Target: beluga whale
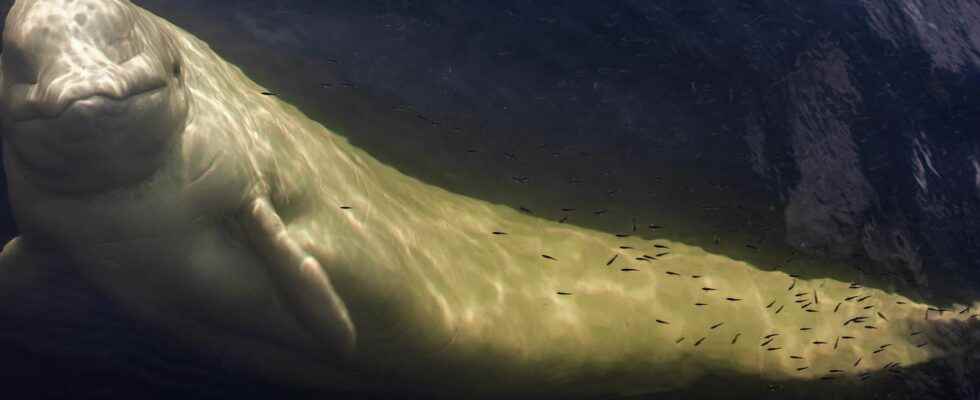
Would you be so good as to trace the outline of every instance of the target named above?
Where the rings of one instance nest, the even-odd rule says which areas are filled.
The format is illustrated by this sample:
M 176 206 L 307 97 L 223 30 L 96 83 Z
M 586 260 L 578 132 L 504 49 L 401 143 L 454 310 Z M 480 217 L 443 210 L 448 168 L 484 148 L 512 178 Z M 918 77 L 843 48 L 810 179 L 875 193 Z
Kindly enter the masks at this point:
M 0 105 L 4 158 L 11 205 L 21 235 L 6 244 L 0 257 L 0 281 L 13 282 L 56 263 L 68 265 L 135 316 L 202 349 L 282 382 L 309 387 L 423 394 L 440 397 L 587 397 L 664 392 L 688 388 L 709 376 L 761 377 L 768 381 L 820 383 L 830 390 L 854 390 L 955 350 L 935 326 L 974 323 L 978 305 L 960 305 L 964 312 L 945 311 L 884 290 L 828 278 L 807 279 L 756 266 L 677 241 L 605 233 L 540 218 L 536 215 L 443 190 L 388 166 L 263 88 L 193 35 L 126 0 L 17 0 L 7 17 L 0 60 Z

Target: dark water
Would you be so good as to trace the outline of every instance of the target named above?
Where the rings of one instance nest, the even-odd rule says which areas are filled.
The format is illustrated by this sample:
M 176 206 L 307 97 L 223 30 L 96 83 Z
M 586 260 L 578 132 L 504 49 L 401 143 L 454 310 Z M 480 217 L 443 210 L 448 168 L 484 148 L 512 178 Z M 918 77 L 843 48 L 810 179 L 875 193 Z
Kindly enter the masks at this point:
M 945 0 L 930 3 L 870 1 L 605 1 L 601 2 L 457 1 L 149 1 L 136 2 L 208 41 L 215 50 L 311 116 L 402 171 L 451 190 L 485 200 L 535 209 L 546 219 L 561 218 L 554 205 L 568 199 L 609 204 L 611 215 L 570 221 L 582 226 L 610 232 L 620 231 L 636 213 L 669 226 L 671 237 L 771 268 L 792 253 L 813 260 L 793 267 L 797 273 L 874 281 L 909 296 L 939 302 L 975 300 L 980 276 L 980 172 L 971 165 L 980 157 L 980 104 L 977 100 L 980 17 L 975 1 Z M 129 317 L 67 269 L 56 273 L 45 289 L 5 294 L 0 312 L 0 383 L 18 398 L 243 398 L 347 396 L 285 388 L 196 353 Z M 977 398 L 980 372 L 976 359 L 966 356 L 923 365 L 909 381 L 890 383 L 865 394 L 909 398 Z M 758 397 L 821 398 L 818 389 L 752 381 Z M 937 174 L 928 176 L 930 191 L 918 190 L 914 160 L 924 147 L 932 154 Z M 793 221 L 785 211 L 794 204 L 821 216 L 812 225 Z M 17 231 L 5 202 L 0 205 L 0 237 L 5 241 Z M 856 148 L 855 181 L 835 161 L 849 147 Z M 937 30 L 921 30 L 906 9 L 914 3 Z M 826 153 L 822 168 L 809 167 L 800 154 Z M 704 382 L 704 391 L 724 397 L 726 382 Z M 584 187 L 564 185 L 573 176 L 590 183 Z M 746 250 L 749 242 L 765 245 L 766 253 Z M 391 112 L 397 105 L 411 105 L 413 113 Z M 529 176 L 530 185 L 514 182 L 514 176 Z M 321 81 L 337 85 L 325 94 Z M 815 125 L 793 124 L 800 118 Z M 838 265 L 819 271 L 815 265 Z M 4 14 L 11 3 L 0 1 Z

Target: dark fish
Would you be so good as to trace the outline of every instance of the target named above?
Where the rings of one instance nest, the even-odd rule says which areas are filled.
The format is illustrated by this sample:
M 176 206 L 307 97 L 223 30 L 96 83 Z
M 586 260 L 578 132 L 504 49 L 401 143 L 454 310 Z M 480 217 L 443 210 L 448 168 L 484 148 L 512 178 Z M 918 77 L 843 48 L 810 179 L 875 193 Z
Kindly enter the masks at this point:
M 693 304 L 696 306 L 705 306 L 709 304 L 703 303 L 698 302 L 698 303 Z
M 799 297 L 809 294 L 809 292 L 799 292 L 801 293 L 797 293 L 793 296 L 798 297 Z
M 735 344 L 740 336 L 742 334 L 740 333 L 736 333 L 733 338 L 731 342 L 731 344 Z
M 783 308 L 783 307 L 784 306 L 780 305 L 777 310 L 776 310 L 774 314 L 778 314 Z
M 663 320 L 657 319 L 655 319 L 656 322 L 662 324 L 669 324 L 669 322 Z
M 276 94 L 275 93 L 263 91 L 264 92 L 261 92 L 262 95 L 271 96 L 276 96 Z
M 654 247 L 656 248 L 669 249 L 669 247 L 664 245 L 655 244 Z
M 598 215 L 600 215 L 605 213 L 609 210 L 605 209 L 600 209 L 593 211 L 593 214 Z
M 881 318 L 886 321 L 888 321 L 888 320 L 881 312 L 877 312 L 877 315 Z
M 819 304 L 818 292 L 814 291 L 813 296 L 814 300 L 814 304 Z
M 792 290 L 795 286 L 796 284 L 796 280 L 794 279 L 791 284 L 788 288 L 787 291 L 788 291 Z
M 352 209 L 352 207 L 350 206 L 340 206 L 341 209 L 346 210 Z
M 849 301 L 854 299 L 858 297 L 859 296 L 849 296 L 844 299 L 844 301 Z
M 793 359 L 800 360 L 804 359 L 803 357 L 799 356 L 791 355 L 790 358 Z
M 839 308 L 842 303 L 838 302 L 834 309 L 834 313 L 836 313 L 839 309 Z
M 709 327 L 710 330 L 713 330 L 723 325 L 725 323 L 721 322 L 719 323 L 718 323 Z
M 647 226 L 649 227 L 647 228 L 652 229 L 662 229 L 663 227 L 663 226 L 651 224 Z
M 959 314 L 963 314 L 969 311 L 971 309 L 968 307 L 966 308 L 964 308 L 961 312 L 960 310 Z
M 839 338 L 846 340 L 854 339 L 854 337 L 852 336 L 842 336 Z
M 679 276 L 680 274 L 670 271 L 666 271 L 666 274 L 669 275 L 675 276 Z
M 557 222 L 562 223 L 563 223 L 567 221 L 568 217 L 569 216 L 564 216 Z
M 828 373 L 841 373 L 845 371 L 837 369 L 832 369 L 828 371 L 830 372 Z
M 884 344 L 880 346 L 879 347 L 879 348 L 884 349 L 891 346 L 890 342 L 889 344 Z
M 836 350 L 838 347 L 839 342 L 840 338 L 841 337 L 837 337 L 835 340 L 833 349 Z
M 718 289 L 707 287 L 703 287 L 702 290 L 705 291 L 714 291 Z
M 870 309 L 874 307 L 874 305 L 869 305 L 862 308 L 866 310 L 869 309 Z
M 807 327 L 802 327 L 801 326 L 800 331 L 808 331 L 812 329 L 813 328 Z
M 911 331 L 910 336 L 914 336 L 918 335 L 922 333 L 921 331 L 914 331 L 916 332 L 912 332 Z
M 906 302 L 902 301 L 896 301 L 896 304 L 901 305 L 903 305 L 908 304 Z
M 561 211 L 566 212 L 571 212 L 577 210 L 574 208 L 561 208 Z
M 608 266 L 612 264 L 618 257 L 618 254 L 617 254 L 612 257 L 612 258 L 607 261 L 606 266 Z
M 614 236 L 621 238 L 629 237 L 631 235 L 627 234 L 617 234 Z
M 929 343 L 926 342 L 924 342 L 915 346 L 918 348 L 920 348 L 925 346 Z
M 678 339 L 674 342 L 677 344 L 681 343 L 681 342 L 686 338 L 682 337 Z
M 804 311 L 808 312 L 813 313 L 819 312 L 818 310 L 812 309 L 807 309 Z
M 762 338 L 767 339 L 780 335 L 779 333 L 773 333 L 768 335 L 767 335 Z
M 769 308 L 775 303 L 775 299 L 774 299 L 766 306 L 767 310 Z
M 768 348 L 765 350 L 770 351 L 774 351 L 779 350 L 783 347 L 770 347 L 772 348 Z
M 801 371 L 805 370 L 809 368 L 808 366 L 804 366 L 806 367 L 801 367 L 797 368 L 797 371 Z
M 633 247 L 629 246 L 619 246 L 620 249 L 633 249 Z
M 797 274 L 789 274 L 788 276 L 792 278 L 798 278 L 801 276 Z
M 645 254 L 641 256 L 643 257 L 650 260 L 656 260 L 656 258 Z
M 857 299 L 856 302 L 860 303 L 861 302 L 871 297 L 871 295 L 866 295 L 868 296 L 864 296 Z
M 521 211 L 529 214 L 533 214 L 533 212 L 529 209 L 523 206 L 520 206 L 519 209 Z
M 553 260 L 553 261 L 557 261 L 557 259 L 553 257 L 546 254 L 542 254 L 541 256 L 546 259 Z
M 622 268 L 621 271 L 626 272 L 634 271 L 638 271 L 638 269 L 632 268 Z
M 564 292 L 560 291 L 556 293 L 559 295 L 570 295 L 572 294 L 568 292 Z
M 498 231 L 493 231 L 492 234 L 497 235 L 507 235 L 507 233 L 506 232 Z
M 771 338 L 761 344 L 760 347 L 764 347 L 769 344 L 775 339 Z
M 865 325 L 864 327 L 867 329 L 871 329 L 875 330 L 878 328 L 872 325 Z
M 743 299 L 731 297 L 726 297 L 726 300 L 734 302 L 740 301 Z
M 874 353 L 872 354 L 876 354 L 881 352 L 885 350 L 886 349 L 878 349 L 872 352 Z
M 650 262 L 651 261 L 647 259 L 642 257 L 635 257 L 635 260 L 640 261 L 646 262 Z
M 754 245 L 750 244 L 745 244 L 745 248 L 746 247 L 753 250 L 758 250 L 758 247 Z
M 698 279 L 696 278 L 701 278 L 701 275 L 692 275 L 692 278 Z
M 816 345 L 820 345 L 827 344 L 827 342 L 823 341 L 813 341 L 812 344 Z
M 703 337 L 696 341 L 694 345 L 695 347 L 700 345 L 705 339 L 705 337 Z
M 813 304 L 810 302 L 806 302 L 805 304 L 801 305 L 801 309 L 805 309 L 811 305 Z
M 824 376 L 819 379 L 824 380 L 833 380 L 837 378 L 833 376 L 832 376 Z
M 851 283 L 849 287 L 849 289 L 859 289 L 863 287 L 859 284 L 855 283 Z
M 664 253 L 659 253 L 654 256 L 656 257 L 661 257 L 665 255 L 670 254 L 669 252 L 662 252 Z
M 797 304 L 806 302 L 809 300 L 805 299 L 798 299 L 794 301 L 794 303 L 798 303 Z
M 853 366 L 856 367 L 859 365 L 862 360 L 863 359 L 859 357 L 854 363 Z

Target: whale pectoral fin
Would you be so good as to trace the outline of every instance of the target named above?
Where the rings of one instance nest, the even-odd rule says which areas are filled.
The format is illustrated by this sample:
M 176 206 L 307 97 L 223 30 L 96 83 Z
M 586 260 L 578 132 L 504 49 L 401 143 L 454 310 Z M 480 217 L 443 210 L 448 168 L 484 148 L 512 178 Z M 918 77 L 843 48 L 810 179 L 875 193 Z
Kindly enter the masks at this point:
M 353 354 L 356 344 L 356 330 L 348 314 L 347 307 L 336 292 L 321 264 L 301 247 L 286 229 L 285 225 L 269 200 L 265 198 L 256 198 L 245 207 L 240 218 L 241 225 L 250 241 L 264 261 L 270 276 L 278 287 L 281 296 L 286 306 L 290 308 L 300 323 L 314 335 L 315 339 L 344 358 Z
M 52 252 L 39 250 L 27 243 L 24 238 L 18 236 L 6 243 L 0 253 L 0 297 L 37 287 L 49 274 L 54 273 L 52 267 L 57 266 L 55 263 L 63 260 Z

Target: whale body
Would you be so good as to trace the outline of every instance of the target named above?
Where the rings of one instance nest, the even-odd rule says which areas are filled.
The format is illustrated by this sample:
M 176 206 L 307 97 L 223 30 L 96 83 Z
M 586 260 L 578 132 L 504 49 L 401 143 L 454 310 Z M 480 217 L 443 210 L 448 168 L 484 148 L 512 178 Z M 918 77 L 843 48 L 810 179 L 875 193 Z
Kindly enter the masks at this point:
M 70 264 L 133 314 L 200 347 L 270 376 L 296 384 L 358 390 L 415 391 L 446 396 L 494 397 L 509 395 L 570 397 L 659 392 L 687 387 L 707 375 L 758 375 L 774 380 L 861 382 L 867 375 L 927 361 L 946 353 L 929 327 L 972 317 L 974 313 L 936 312 L 901 295 L 831 279 L 801 279 L 669 240 L 617 236 L 538 218 L 525 212 L 448 192 L 389 167 L 273 96 L 191 34 L 125 0 L 18 0 L 8 16 L 0 59 L 0 108 L 4 121 L 4 158 L 12 207 L 22 235 L 6 245 L 0 258 L 0 276 L 57 262 Z

